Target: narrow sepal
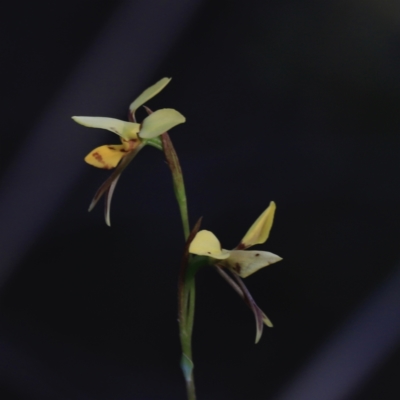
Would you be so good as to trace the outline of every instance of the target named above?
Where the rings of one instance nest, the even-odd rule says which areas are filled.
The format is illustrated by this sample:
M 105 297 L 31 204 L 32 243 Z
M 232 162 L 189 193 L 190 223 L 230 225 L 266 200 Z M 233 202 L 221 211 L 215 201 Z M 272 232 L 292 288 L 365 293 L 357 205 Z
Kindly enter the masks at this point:
M 72 119 L 76 122 L 84 126 L 92 128 L 98 128 L 108 130 L 114 133 L 127 140 L 136 139 L 140 128 L 140 124 L 132 122 L 124 121 L 117 119 L 105 117 L 93 117 L 77 116 L 73 116 Z
M 135 111 L 141 106 L 165 88 L 167 84 L 171 81 L 171 78 L 167 78 L 165 77 L 160 80 L 142 92 L 131 104 L 129 108 L 131 113 L 134 115 Z
M 267 316 L 264 312 L 262 312 L 263 320 L 264 324 L 267 326 L 271 328 L 273 327 L 273 323 L 272 322 Z
M 245 249 L 254 245 L 264 243 L 268 239 L 269 235 L 273 222 L 276 206 L 275 202 L 271 201 L 269 206 L 258 218 L 253 224 L 247 232 L 239 244 L 236 248 L 239 249 Z
M 112 197 L 117 183 L 120 177 L 120 175 L 118 175 L 113 181 L 108 189 L 105 194 L 105 200 L 104 204 L 105 210 L 105 221 L 108 226 L 111 226 L 110 217 L 110 210 Z
M 263 331 L 264 322 L 263 319 L 264 316 L 263 313 L 254 300 L 241 278 L 235 274 L 233 275 L 237 282 L 239 286 L 242 290 L 244 295 L 244 300 L 253 312 L 255 317 L 256 327 L 256 334 L 255 343 L 257 344 L 261 338 Z
M 239 277 L 234 274 L 232 274 L 238 282 L 237 284 L 232 277 L 226 272 L 221 267 L 215 266 L 216 270 L 221 276 L 235 291 L 243 299 L 245 303 L 253 312 L 255 316 L 256 320 L 256 327 L 257 331 L 256 338 L 256 343 L 262 337 L 259 333 L 259 324 L 260 316 L 263 323 L 272 329 L 273 324 L 263 311 L 259 308 L 250 294 L 243 281 Z M 257 313 L 253 310 L 258 310 Z M 262 328 L 261 331 L 262 334 Z

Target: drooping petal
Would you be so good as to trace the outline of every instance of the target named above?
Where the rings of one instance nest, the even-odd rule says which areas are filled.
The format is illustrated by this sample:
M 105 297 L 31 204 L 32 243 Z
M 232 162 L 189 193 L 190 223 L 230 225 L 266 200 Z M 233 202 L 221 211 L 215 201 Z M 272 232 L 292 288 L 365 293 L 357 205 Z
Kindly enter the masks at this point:
M 120 161 L 127 153 L 124 145 L 104 145 L 94 149 L 86 156 L 84 160 L 89 164 L 95 167 L 105 169 L 111 169 L 116 167 Z
M 264 324 L 272 329 L 273 325 L 272 321 L 268 318 L 264 312 L 262 312 L 263 320 Z
M 175 126 L 182 123 L 186 121 L 185 117 L 177 111 L 173 109 L 161 109 L 154 112 L 143 120 L 142 126 L 138 135 L 142 138 L 149 139 L 154 138 L 166 132 Z
M 132 122 L 124 121 L 112 118 L 102 117 L 95 117 L 73 116 L 72 119 L 76 122 L 84 126 L 92 128 L 96 128 L 105 129 L 117 134 L 124 139 L 128 140 L 133 139 L 137 139 L 137 135 L 140 128 L 140 124 Z
M 207 230 L 200 230 L 197 234 L 191 243 L 189 247 L 189 253 L 206 256 L 221 260 L 228 258 L 230 254 L 229 250 L 222 249 L 221 245 L 219 241 L 215 235 L 211 232 Z
M 117 179 L 124 170 L 138 153 L 146 144 L 142 142 L 139 146 L 130 152 L 122 159 L 120 163 L 109 177 L 107 178 L 96 192 L 94 197 L 89 207 L 89 213 L 93 209 L 101 197 L 106 193 L 107 193 L 113 182 L 117 180 Z M 111 202 L 111 198 L 109 198 L 108 201 Z
M 258 218 L 253 224 L 243 238 L 240 243 L 237 247 L 239 249 L 245 249 L 254 245 L 264 243 L 268 239 L 271 228 L 273 223 L 274 215 L 276 208 L 275 202 L 271 201 L 269 206 Z
M 242 290 L 244 295 L 244 299 L 246 303 L 254 313 L 256 324 L 256 336 L 255 343 L 257 344 L 261 338 L 263 331 L 264 315 L 265 315 L 256 303 L 244 283 L 237 275 L 233 274 L 233 275 L 237 282 L 239 286 Z
M 235 250 L 231 250 L 228 258 L 220 262 L 219 265 L 223 265 L 225 267 L 230 269 L 243 278 L 245 278 L 263 268 L 278 261 L 282 260 L 282 258 L 272 253 L 263 251 Z
M 225 269 L 215 266 L 216 270 L 239 295 L 243 299 L 250 309 L 254 312 L 253 308 L 255 307 L 260 310 L 260 313 L 257 313 L 256 317 L 261 314 L 263 323 L 272 329 L 273 325 L 271 321 L 266 315 L 258 306 L 250 294 L 243 281 L 238 282 L 240 286 L 223 270 Z M 241 278 L 235 276 L 236 281 Z
M 148 88 L 137 97 L 131 104 L 129 108 L 130 112 L 134 114 L 136 110 L 150 99 L 156 95 L 162 90 L 164 89 L 166 85 L 170 82 L 171 78 L 167 78 L 165 77 L 160 80 L 156 83 Z
M 105 194 L 104 208 L 105 216 L 105 220 L 106 224 L 110 227 L 111 225 L 110 216 L 110 212 L 111 202 L 114 191 L 119 179 L 120 175 L 118 175 L 112 182 Z

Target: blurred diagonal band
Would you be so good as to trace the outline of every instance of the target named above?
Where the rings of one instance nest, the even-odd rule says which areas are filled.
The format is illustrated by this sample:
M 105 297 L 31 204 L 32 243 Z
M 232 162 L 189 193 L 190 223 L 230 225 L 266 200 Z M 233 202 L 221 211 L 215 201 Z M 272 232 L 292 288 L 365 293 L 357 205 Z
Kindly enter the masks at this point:
M 311 361 L 275 400 L 343 400 L 350 399 L 367 381 L 370 377 L 382 364 L 400 342 L 400 263 L 396 270 L 379 289 L 374 292 L 361 307 L 358 311 L 354 313 L 338 333 L 328 340 L 320 351 Z
M 110 18 L 107 25 L 77 67 L 56 98 L 43 114 L 37 125 L 33 128 L 0 185 L 0 287 L 4 284 L 11 271 L 41 232 L 77 179 L 83 168 L 82 156 L 86 149 L 93 147 L 94 135 L 81 135 L 79 139 L 73 138 L 72 132 L 75 127 L 70 118 L 74 114 L 87 115 L 112 115 L 126 108 L 137 93 L 145 88 L 159 64 L 168 53 L 175 41 L 194 15 L 202 0 L 139 0 L 137 1 L 125 1 Z

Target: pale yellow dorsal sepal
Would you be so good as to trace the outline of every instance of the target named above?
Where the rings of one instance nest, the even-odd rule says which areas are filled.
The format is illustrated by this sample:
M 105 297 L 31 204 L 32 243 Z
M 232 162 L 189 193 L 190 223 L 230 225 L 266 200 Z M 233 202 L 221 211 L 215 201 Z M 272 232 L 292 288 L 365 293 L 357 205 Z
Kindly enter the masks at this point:
M 165 88 L 166 85 L 170 82 L 171 78 L 167 78 L 165 77 L 160 80 L 156 83 L 148 88 L 139 95 L 131 104 L 129 108 L 131 113 L 135 113 L 135 111 L 149 100 L 156 95 Z
M 240 248 L 247 248 L 257 244 L 262 244 L 268 239 L 271 228 L 273 223 L 274 215 L 276 208 L 275 202 L 271 201 L 269 206 L 258 218 L 253 224 L 242 239 L 240 244 Z
M 224 260 L 219 264 L 233 271 L 243 278 L 248 277 L 262 268 L 282 260 L 282 258 L 275 254 L 269 252 L 263 251 L 237 250 L 231 250 L 228 258 Z
M 140 128 L 140 124 L 131 122 L 124 121 L 112 118 L 104 117 L 93 117 L 77 116 L 73 116 L 72 119 L 76 122 L 84 126 L 92 128 L 96 128 L 105 129 L 110 131 L 114 133 L 127 140 L 136 139 Z
M 185 117 L 177 111 L 173 109 L 161 109 L 154 112 L 150 115 L 144 119 L 139 135 L 142 138 L 147 139 L 151 139 L 157 137 L 166 132 L 175 126 L 182 123 L 186 121 Z
M 211 257 L 217 259 L 223 260 L 229 257 L 230 253 L 228 250 L 222 249 L 221 245 L 219 241 L 215 235 L 211 232 L 207 230 L 200 230 L 196 235 L 189 247 L 189 252 L 194 254 Z
M 115 168 L 123 157 L 127 154 L 124 145 L 104 145 L 94 149 L 85 157 L 85 161 L 89 164 L 95 167 L 105 169 L 110 169 Z

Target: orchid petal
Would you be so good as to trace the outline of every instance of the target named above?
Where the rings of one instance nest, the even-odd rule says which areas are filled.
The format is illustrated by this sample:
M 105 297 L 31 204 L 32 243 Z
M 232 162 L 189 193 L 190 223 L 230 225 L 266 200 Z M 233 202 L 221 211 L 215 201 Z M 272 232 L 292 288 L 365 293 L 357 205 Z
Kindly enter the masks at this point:
M 166 85 L 170 82 L 171 78 L 162 78 L 162 79 L 142 92 L 131 104 L 129 108 L 130 112 L 134 114 L 137 109 L 165 88 Z
M 223 261 L 218 264 L 221 265 L 233 271 L 237 274 L 243 278 L 245 278 L 263 268 L 271 264 L 282 260 L 282 258 L 272 253 L 263 251 L 234 250 L 232 250 L 229 257 Z
M 120 177 L 120 175 L 118 175 L 112 182 L 105 194 L 105 200 L 104 204 L 105 210 L 104 208 L 105 216 L 105 221 L 108 226 L 111 226 L 110 217 L 110 212 L 111 202 L 116 185 L 117 184 Z
M 105 129 L 117 134 L 124 139 L 129 140 L 133 139 L 137 139 L 137 135 L 141 125 L 137 123 L 124 121 L 112 118 L 102 117 L 93 117 L 75 116 L 71 118 L 76 122 L 84 126 L 92 128 L 96 128 Z
M 252 246 L 258 244 L 264 243 L 268 239 L 271 228 L 273 223 L 274 215 L 276 208 L 275 202 L 271 201 L 269 206 L 258 218 L 253 224 L 243 238 L 240 244 L 236 247 L 239 249 L 244 249 Z
M 262 312 L 262 315 L 263 323 L 267 326 L 271 328 L 273 327 L 273 324 L 269 318 L 268 318 L 264 312 Z
M 255 314 L 256 321 L 261 312 L 262 322 L 270 328 L 273 328 L 274 326 L 270 320 L 256 303 L 242 280 L 237 276 L 234 278 L 238 281 L 239 285 L 224 271 L 224 269 L 217 266 L 214 267 L 220 275 L 229 283 L 235 291 L 244 301 L 250 309 L 254 312 L 254 308 L 260 309 L 260 313 Z M 260 337 L 257 333 L 256 340 L 261 338 Z M 256 322 L 257 327 L 260 325 Z
M 207 230 L 200 230 L 197 234 L 191 243 L 189 247 L 189 253 L 206 256 L 221 260 L 228 258 L 230 254 L 229 250 L 222 249 L 221 245 L 219 241 L 215 235 L 211 232 Z
M 139 135 L 142 138 L 149 139 L 157 137 L 166 132 L 173 127 L 186 121 L 185 117 L 177 111 L 173 109 L 161 109 L 154 112 L 143 120 L 142 126 Z
M 89 213 L 93 209 L 99 200 L 104 194 L 108 192 L 109 189 L 113 183 L 120 175 L 133 159 L 146 144 L 142 142 L 139 146 L 127 154 L 109 177 L 103 183 L 96 192 L 94 197 L 89 207 Z
M 95 167 L 105 169 L 111 169 L 116 167 L 120 161 L 127 153 L 124 145 L 104 145 L 94 149 L 86 156 L 84 160 L 89 164 Z
M 215 267 L 217 271 L 226 281 L 239 295 L 254 313 L 253 307 L 256 307 L 260 310 L 262 318 L 263 323 L 272 329 L 273 325 L 271 321 L 266 315 L 258 306 L 255 302 L 247 288 L 245 286 L 243 281 L 239 282 L 240 286 L 225 272 L 223 268 L 216 266 Z M 236 280 L 241 279 L 236 276 Z M 245 290 L 241 289 L 245 287 Z M 250 299 L 249 297 L 250 294 Z
M 257 344 L 261 338 L 263 332 L 264 322 L 264 317 L 265 315 L 256 303 L 242 280 L 235 273 L 233 275 L 237 282 L 243 293 L 243 297 L 245 302 L 252 311 L 255 317 L 256 327 L 256 334 L 255 343 Z

